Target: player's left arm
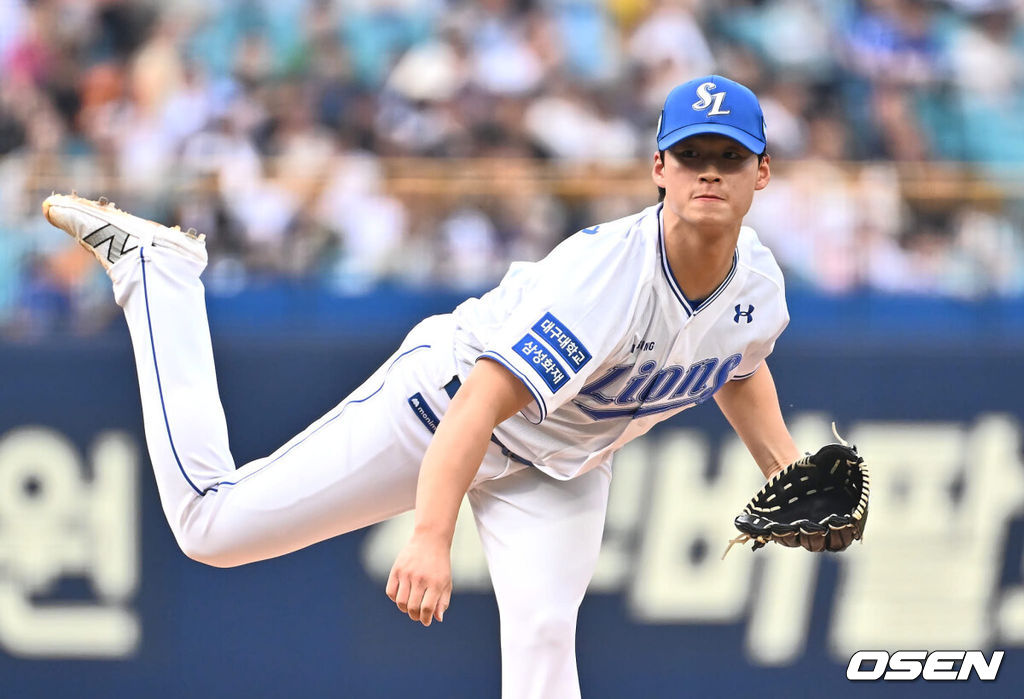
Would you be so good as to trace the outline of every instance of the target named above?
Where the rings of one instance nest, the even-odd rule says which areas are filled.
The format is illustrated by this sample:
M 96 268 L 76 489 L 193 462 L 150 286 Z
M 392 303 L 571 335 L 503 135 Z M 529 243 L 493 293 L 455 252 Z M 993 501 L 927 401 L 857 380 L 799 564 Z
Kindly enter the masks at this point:
M 769 478 L 801 455 L 784 422 L 774 381 L 766 363 L 762 363 L 756 372 L 748 378 L 729 381 L 715 394 L 717 404 L 737 434 L 747 447 L 765 477 Z

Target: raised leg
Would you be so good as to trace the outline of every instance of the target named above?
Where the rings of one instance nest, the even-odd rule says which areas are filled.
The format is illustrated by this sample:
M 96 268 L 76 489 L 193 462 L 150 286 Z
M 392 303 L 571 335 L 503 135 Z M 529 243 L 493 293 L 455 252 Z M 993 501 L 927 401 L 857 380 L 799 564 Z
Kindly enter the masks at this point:
M 435 409 L 443 413 L 449 399 L 441 387 L 451 376 L 451 343 L 442 321 L 421 322 L 402 346 L 373 376 L 331 411 L 271 455 L 235 470 L 217 385 L 202 284 L 199 278 L 207 260 L 201 238 L 145 221 L 104 204 L 56 194 L 43 205 L 48 219 L 74 236 L 99 259 L 114 282 L 115 299 L 124 309 L 134 348 L 148 446 L 165 514 L 181 550 L 191 557 L 214 566 L 232 566 L 281 555 L 413 508 L 419 464 L 431 436 L 406 403 L 417 391 L 435 403 Z

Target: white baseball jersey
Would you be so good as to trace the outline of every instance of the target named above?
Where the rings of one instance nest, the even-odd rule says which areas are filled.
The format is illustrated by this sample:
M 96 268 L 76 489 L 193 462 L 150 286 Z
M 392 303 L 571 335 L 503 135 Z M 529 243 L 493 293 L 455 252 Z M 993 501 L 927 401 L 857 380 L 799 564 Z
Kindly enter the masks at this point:
M 681 292 L 666 257 L 660 204 L 635 215 L 580 231 L 566 240 L 538 263 L 515 263 L 497 288 L 456 308 L 455 356 L 460 377 L 464 379 L 481 356 L 498 361 L 525 383 L 534 400 L 524 411 L 498 426 L 494 435 L 510 450 L 557 479 L 568 480 L 607 462 L 615 451 L 662 420 L 711 398 L 727 381 L 749 377 L 770 353 L 789 320 L 782 275 L 774 258 L 750 227 L 742 227 L 729 275 L 712 294 L 695 305 Z

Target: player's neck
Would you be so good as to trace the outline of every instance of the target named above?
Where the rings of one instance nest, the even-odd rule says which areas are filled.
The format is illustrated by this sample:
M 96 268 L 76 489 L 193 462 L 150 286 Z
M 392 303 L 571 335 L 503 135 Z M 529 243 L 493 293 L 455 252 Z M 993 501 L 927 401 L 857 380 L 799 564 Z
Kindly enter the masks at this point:
M 740 229 L 740 223 L 731 229 L 697 227 L 687 223 L 664 207 L 662 222 L 669 265 L 677 283 L 686 297 L 692 299 L 706 298 L 718 288 L 730 272 Z

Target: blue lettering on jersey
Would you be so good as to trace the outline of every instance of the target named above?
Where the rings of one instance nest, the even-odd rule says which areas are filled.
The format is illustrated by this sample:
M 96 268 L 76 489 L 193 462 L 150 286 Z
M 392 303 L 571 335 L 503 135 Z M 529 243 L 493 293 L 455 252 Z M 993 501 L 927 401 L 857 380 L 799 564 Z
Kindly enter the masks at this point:
M 700 404 L 711 398 L 729 379 L 730 375 L 742 362 L 742 354 L 734 354 L 719 363 L 718 358 L 709 358 L 694 363 L 686 370 L 676 364 L 654 372 L 655 362 L 649 361 L 640 366 L 636 375 L 629 378 L 616 395 L 609 395 L 608 388 L 629 372 L 634 367 L 626 366 L 613 367 L 603 376 L 583 387 L 574 403 L 582 412 L 595 420 L 622 418 L 627 417 L 633 419 Z M 580 398 L 588 398 L 601 405 L 615 405 L 624 407 L 608 408 L 594 407 L 582 404 Z M 658 402 L 666 396 L 670 396 L 667 401 Z
M 546 313 L 532 328 L 557 353 L 568 363 L 571 370 L 577 372 L 591 360 L 591 355 L 581 341 L 560 321 L 550 313 Z
M 643 363 L 640 367 L 639 374 L 629 379 L 625 387 L 615 399 L 615 403 L 621 405 L 627 405 L 637 401 L 636 393 L 647 380 L 651 372 L 656 368 L 657 364 L 654 360 L 650 360 Z
M 673 398 L 681 397 L 685 394 L 693 395 L 703 391 L 710 376 L 719 362 L 717 358 L 709 358 L 697 362 L 690 366 L 682 380 L 676 387 L 672 395 Z
M 653 376 L 640 395 L 641 402 L 653 402 L 659 400 L 667 395 L 670 390 L 677 384 L 684 373 L 682 367 L 672 365 L 659 371 Z
M 601 389 L 605 388 L 613 383 L 623 375 L 629 372 L 632 367 L 631 365 L 613 367 L 602 377 L 584 386 L 581 390 L 579 395 L 584 395 L 591 398 L 600 403 L 605 404 L 609 404 L 614 401 L 614 397 L 609 397 L 602 394 Z
M 553 392 L 557 392 L 568 380 L 568 372 L 542 343 L 538 338 L 528 332 L 524 337 L 513 346 L 513 350 L 525 358 L 530 366 L 544 381 Z

